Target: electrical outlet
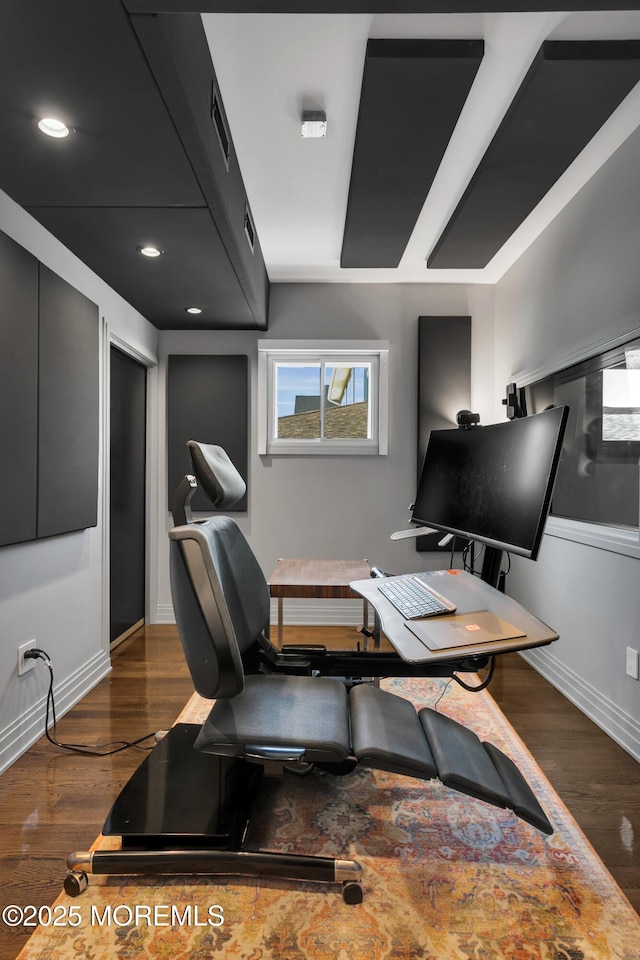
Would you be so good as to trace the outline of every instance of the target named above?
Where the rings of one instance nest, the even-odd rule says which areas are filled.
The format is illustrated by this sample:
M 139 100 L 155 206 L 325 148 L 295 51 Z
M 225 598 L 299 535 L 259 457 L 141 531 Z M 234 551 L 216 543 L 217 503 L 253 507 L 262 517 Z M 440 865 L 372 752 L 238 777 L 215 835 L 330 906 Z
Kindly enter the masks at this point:
M 639 655 L 638 651 L 630 647 L 626 647 L 626 674 L 636 680 L 640 679 L 639 665 Z
M 37 643 L 35 639 L 27 641 L 18 647 L 18 675 L 20 676 L 29 671 L 35 666 L 36 660 L 24 657 L 25 652 L 36 647 Z

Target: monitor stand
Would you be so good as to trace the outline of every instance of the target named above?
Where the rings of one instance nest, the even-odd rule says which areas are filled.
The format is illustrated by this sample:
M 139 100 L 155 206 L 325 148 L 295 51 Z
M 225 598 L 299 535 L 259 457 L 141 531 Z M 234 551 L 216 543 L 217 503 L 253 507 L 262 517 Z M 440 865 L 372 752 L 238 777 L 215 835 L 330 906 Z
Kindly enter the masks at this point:
M 481 575 L 482 580 L 495 588 L 499 588 L 500 575 L 502 562 L 502 555 L 503 551 L 494 547 L 486 546 L 485 548 L 482 566 Z

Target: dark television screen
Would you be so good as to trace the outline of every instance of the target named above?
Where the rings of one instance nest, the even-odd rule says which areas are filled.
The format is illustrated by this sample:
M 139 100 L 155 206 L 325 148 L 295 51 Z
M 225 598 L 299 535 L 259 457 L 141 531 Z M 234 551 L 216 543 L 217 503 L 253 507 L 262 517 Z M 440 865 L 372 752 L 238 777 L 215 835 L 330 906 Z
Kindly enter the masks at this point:
M 431 431 L 411 522 L 454 534 L 530 558 L 536 558 L 549 508 L 568 412 L 568 407 L 555 407 L 538 414 L 491 425 L 462 429 Z

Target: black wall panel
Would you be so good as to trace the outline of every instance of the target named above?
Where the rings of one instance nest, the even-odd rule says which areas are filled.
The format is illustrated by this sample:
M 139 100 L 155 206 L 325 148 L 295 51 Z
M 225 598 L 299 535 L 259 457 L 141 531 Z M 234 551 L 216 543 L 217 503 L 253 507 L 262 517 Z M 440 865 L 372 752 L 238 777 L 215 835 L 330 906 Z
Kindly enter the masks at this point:
M 457 427 L 456 416 L 459 410 L 470 408 L 471 348 L 471 316 L 424 316 L 418 318 L 418 355 L 419 359 L 418 378 L 418 482 L 430 433 L 434 429 L 448 429 Z M 416 549 L 421 552 L 436 550 L 441 534 L 422 536 L 416 540 Z
M 247 481 L 248 455 L 248 358 L 244 355 L 170 355 L 168 360 L 167 406 L 168 454 L 168 497 L 169 509 L 176 489 L 183 476 L 193 471 L 186 442 L 191 439 L 223 447 L 243 478 Z M 191 501 L 192 510 L 213 513 L 212 504 L 199 489 Z M 246 496 L 231 509 L 235 511 L 244 511 L 248 508 Z
M 40 266 L 38 501 L 37 536 L 44 537 L 93 526 L 97 524 L 99 418 L 99 320 L 97 306 L 46 267 Z
M 30 254 L 6 235 L 0 232 L 0 541 L 2 545 L 33 539 L 36 535 L 37 413 L 38 287 L 38 261 Z

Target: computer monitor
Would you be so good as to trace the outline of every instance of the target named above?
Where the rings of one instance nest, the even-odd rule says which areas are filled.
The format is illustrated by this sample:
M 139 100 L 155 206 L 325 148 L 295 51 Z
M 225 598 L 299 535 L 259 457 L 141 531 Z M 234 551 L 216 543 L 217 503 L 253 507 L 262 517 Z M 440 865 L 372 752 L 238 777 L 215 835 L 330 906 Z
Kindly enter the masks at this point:
M 502 550 L 536 560 L 550 504 L 569 407 L 554 407 L 536 415 L 486 426 L 431 431 L 411 522 L 485 544 L 486 548 L 481 577 L 496 586 L 499 578 Z

